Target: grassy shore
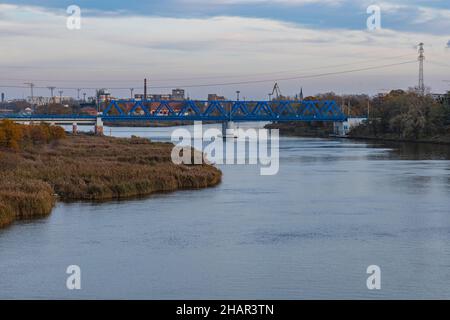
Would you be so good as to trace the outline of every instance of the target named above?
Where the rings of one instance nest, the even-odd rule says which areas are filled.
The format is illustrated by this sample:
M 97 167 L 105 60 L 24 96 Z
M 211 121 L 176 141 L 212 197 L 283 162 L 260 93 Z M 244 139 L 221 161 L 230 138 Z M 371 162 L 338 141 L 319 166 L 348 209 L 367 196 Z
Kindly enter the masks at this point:
M 180 189 L 205 188 L 217 185 L 221 180 L 221 172 L 211 165 L 176 165 L 172 163 L 170 156 L 173 145 L 169 143 L 154 143 L 146 139 L 136 138 L 127 139 L 81 135 L 68 137 L 48 144 L 28 146 L 19 150 L 0 149 L 0 227 L 4 227 L 17 219 L 40 217 L 50 214 L 57 198 L 63 201 L 84 200 L 106 200 L 148 195 L 152 193 L 174 191 Z

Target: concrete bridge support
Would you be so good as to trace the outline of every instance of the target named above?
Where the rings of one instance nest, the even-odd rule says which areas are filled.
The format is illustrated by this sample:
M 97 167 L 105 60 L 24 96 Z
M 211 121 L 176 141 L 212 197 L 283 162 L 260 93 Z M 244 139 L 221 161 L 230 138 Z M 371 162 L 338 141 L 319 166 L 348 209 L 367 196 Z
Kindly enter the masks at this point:
M 95 134 L 98 135 L 103 135 L 104 132 L 103 127 L 103 121 L 101 117 L 101 114 L 99 114 L 96 119 L 95 130 Z
M 237 132 L 236 134 L 234 122 L 230 121 L 225 121 L 223 122 L 222 123 L 222 135 L 223 139 L 232 138 L 236 138 L 237 136 Z

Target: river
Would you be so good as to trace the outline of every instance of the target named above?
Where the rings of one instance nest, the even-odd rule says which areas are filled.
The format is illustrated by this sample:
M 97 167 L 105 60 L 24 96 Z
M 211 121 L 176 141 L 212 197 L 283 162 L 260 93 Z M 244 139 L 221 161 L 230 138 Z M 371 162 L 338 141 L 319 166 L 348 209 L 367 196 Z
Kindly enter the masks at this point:
M 75 299 L 79 298 L 194 299 L 343 299 L 450 298 L 450 152 L 447 147 L 410 145 L 393 146 L 345 140 L 282 137 L 280 141 L 280 172 L 273 176 L 261 176 L 257 166 L 239 165 L 219 166 L 223 172 L 223 183 L 214 188 L 154 195 L 143 199 L 103 203 L 58 203 L 51 216 L 43 219 L 19 222 L 0 232 L 0 298 L 52 298 Z M 141 135 L 156 140 L 168 141 L 173 128 L 113 128 L 104 131 L 115 136 Z M 82 289 L 70 291 L 66 287 L 66 267 L 77 264 L 81 269 Z M 378 265 L 381 269 L 381 290 L 367 290 L 368 265 Z

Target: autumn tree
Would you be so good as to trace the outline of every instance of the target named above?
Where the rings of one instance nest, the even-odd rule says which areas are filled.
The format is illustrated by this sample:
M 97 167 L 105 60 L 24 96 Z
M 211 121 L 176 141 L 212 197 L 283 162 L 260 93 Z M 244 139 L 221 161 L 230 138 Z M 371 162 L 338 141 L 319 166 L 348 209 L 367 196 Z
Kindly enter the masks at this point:
M 19 126 L 13 122 L 9 120 L 2 120 L 2 122 L 0 122 L 0 146 L 12 149 L 18 149 L 23 135 L 22 131 Z

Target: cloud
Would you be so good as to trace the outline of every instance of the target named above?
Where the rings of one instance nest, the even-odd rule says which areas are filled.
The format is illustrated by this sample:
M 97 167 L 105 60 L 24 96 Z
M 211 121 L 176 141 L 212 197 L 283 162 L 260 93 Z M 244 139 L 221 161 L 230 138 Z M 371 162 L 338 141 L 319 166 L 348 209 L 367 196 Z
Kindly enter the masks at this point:
M 190 85 L 192 81 L 169 82 L 162 80 L 170 78 L 190 78 L 205 75 L 225 76 L 242 75 L 240 79 L 259 79 L 258 74 L 279 72 L 283 75 L 303 75 L 341 70 L 327 66 L 348 64 L 347 69 L 361 61 L 373 60 L 372 65 L 392 63 L 416 59 L 416 50 L 411 49 L 425 37 L 427 42 L 427 58 L 432 56 L 432 48 L 442 48 L 442 43 L 448 42 L 448 37 L 401 32 L 385 29 L 378 32 L 329 28 L 320 29 L 263 18 L 249 18 L 234 16 L 223 16 L 203 18 L 184 18 L 140 16 L 82 16 L 82 30 L 72 32 L 66 28 L 66 12 L 45 10 L 38 7 L 0 5 L 0 10 L 3 15 L 0 21 L 0 41 L 6 50 L 2 50 L 2 66 L 31 66 L 31 68 L 0 68 L 2 79 L 42 79 L 35 84 L 43 86 L 59 83 L 44 79 L 62 79 L 76 85 L 88 85 L 82 80 L 99 81 L 100 86 L 119 86 L 140 85 L 140 79 L 148 75 L 153 86 L 170 85 Z M 365 74 L 346 76 L 347 81 L 338 81 L 334 78 L 325 78 L 310 83 L 319 91 L 348 86 L 347 93 L 356 86 L 361 86 L 360 90 L 367 89 L 361 85 L 369 81 Z M 417 71 L 409 65 L 396 68 L 371 71 L 372 80 L 380 76 L 381 86 L 386 86 L 404 76 L 408 82 Z M 254 97 L 266 97 L 260 92 L 269 92 L 255 85 L 246 87 L 246 91 L 253 93 Z M 196 91 L 203 98 L 210 89 L 206 88 Z M 44 74 L 36 66 L 48 68 Z M 289 90 L 290 83 L 285 83 L 283 87 Z M 100 82 L 101 79 L 110 79 L 112 82 Z M 281 75 L 273 75 L 265 78 L 275 78 Z M 210 90 L 228 90 L 223 88 L 214 88 Z M 298 80 L 291 86 L 299 86 Z M 430 77 L 433 70 L 427 70 Z M 406 83 L 405 88 L 414 84 Z M 386 59 L 398 56 L 402 58 Z M 16 81 L 21 85 L 25 81 Z
M 377 4 L 381 7 L 383 26 L 395 30 L 400 30 L 408 32 L 424 32 L 432 34 L 449 34 L 450 26 L 450 13 L 449 6 L 441 5 L 439 1 L 429 2 L 420 1 L 388 0 L 377 2 L 370 0 L 180 0 L 185 6 L 188 13 L 190 8 L 199 8 L 204 14 L 221 15 L 234 14 L 293 22 L 298 23 L 306 22 L 317 28 L 337 28 L 362 29 L 367 18 L 366 11 L 369 5 Z
M 205 3 L 212 5 L 246 5 L 267 4 L 271 4 L 275 5 L 279 4 L 295 6 L 311 4 L 339 5 L 347 0 L 181 0 L 181 2 L 194 4 Z

